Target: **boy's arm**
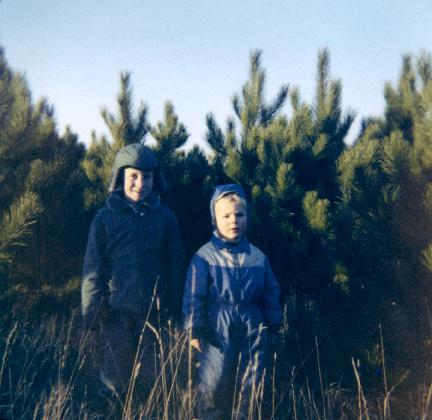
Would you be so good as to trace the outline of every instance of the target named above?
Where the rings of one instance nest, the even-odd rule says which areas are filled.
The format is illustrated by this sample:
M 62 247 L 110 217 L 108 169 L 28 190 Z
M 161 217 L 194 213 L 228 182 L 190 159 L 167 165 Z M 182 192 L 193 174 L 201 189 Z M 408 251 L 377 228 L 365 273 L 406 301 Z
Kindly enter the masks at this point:
M 183 311 L 185 324 L 185 328 L 192 331 L 192 338 L 203 338 L 203 332 L 206 328 L 206 316 L 205 309 L 207 297 L 207 284 L 209 272 L 209 265 L 203 258 L 196 254 L 193 258 L 186 277 L 185 288 L 183 302 Z
M 100 219 L 97 215 L 93 220 L 90 228 L 84 261 L 81 290 L 82 304 L 82 313 L 85 326 L 88 327 L 95 325 L 95 321 L 100 312 L 104 310 L 105 301 L 107 293 L 107 287 L 103 273 L 106 269 L 105 264 L 104 252 L 106 243 L 104 227 Z
M 265 271 L 264 290 L 264 295 L 262 299 L 262 310 L 265 321 L 271 332 L 277 332 L 282 323 L 282 310 L 280 300 L 281 290 L 277 280 L 274 275 L 268 259 L 266 257 L 265 263 L 266 267 Z
M 171 316 L 172 315 L 176 318 L 181 319 L 181 301 L 180 296 L 182 296 L 185 260 L 184 249 L 177 220 L 173 213 L 168 224 L 168 232 L 166 240 L 167 248 L 166 264 L 167 270 L 167 306 Z

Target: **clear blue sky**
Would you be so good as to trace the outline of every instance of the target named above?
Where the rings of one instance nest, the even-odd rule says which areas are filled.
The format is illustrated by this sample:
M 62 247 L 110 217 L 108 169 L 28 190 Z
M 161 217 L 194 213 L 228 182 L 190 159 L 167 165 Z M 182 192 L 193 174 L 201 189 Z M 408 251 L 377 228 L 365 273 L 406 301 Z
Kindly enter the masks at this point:
M 60 132 L 67 124 L 77 133 L 81 141 L 88 142 L 92 128 L 99 134 L 108 133 L 100 115 L 101 105 L 114 110 L 119 84 L 119 72 L 131 71 L 135 104 L 142 100 L 150 106 L 150 121 L 153 125 L 161 118 L 165 100 L 172 101 L 181 121 L 186 125 L 191 135 L 190 144 L 202 144 L 205 133 L 205 114 L 214 112 L 220 125 L 225 126 L 225 119 L 232 114 L 230 97 L 240 89 L 247 76 L 250 50 L 258 48 L 263 50 L 263 64 L 267 73 L 267 98 L 272 99 L 282 84 L 299 87 L 303 98 L 309 102 L 313 100 L 317 55 L 319 50 L 326 47 L 330 50 L 332 75 L 343 82 L 343 105 L 356 111 L 358 115 L 349 138 L 356 134 L 360 117 L 381 114 L 384 106 L 383 89 L 385 81 L 396 82 L 401 66 L 401 58 L 404 53 L 418 54 L 421 49 L 432 50 L 432 2 L 428 0 L 356 0 L 218 0 L 0 0 L 0 43 L 12 68 L 25 74 L 35 99 L 44 96 L 54 105 Z

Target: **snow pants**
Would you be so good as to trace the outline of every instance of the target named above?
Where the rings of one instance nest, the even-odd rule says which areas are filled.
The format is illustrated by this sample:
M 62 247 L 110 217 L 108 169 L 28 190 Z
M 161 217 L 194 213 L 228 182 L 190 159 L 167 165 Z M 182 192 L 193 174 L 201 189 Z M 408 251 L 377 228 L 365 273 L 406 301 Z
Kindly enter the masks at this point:
M 253 419 L 253 411 L 257 409 L 256 402 L 260 400 L 263 394 L 264 379 L 268 347 L 268 335 L 266 329 L 261 324 L 252 329 L 249 321 L 236 326 L 227 312 L 219 315 L 217 333 L 220 345 L 216 346 L 206 342 L 203 351 L 199 356 L 200 367 L 198 372 L 199 388 L 198 414 L 200 419 L 247 419 L 249 413 Z M 221 333 L 225 333 L 222 338 Z
M 125 394 L 132 382 L 133 372 L 135 375 L 135 386 L 145 396 L 149 393 L 155 382 L 158 350 L 154 334 L 148 327 L 144 327 L 146 318 L 146 314 L 136 314 L 111 310 L 101 323 L 101 336 L 100 347 L 102 351 L 99 372 L 100 380 L 109 391 L 121 396 Z

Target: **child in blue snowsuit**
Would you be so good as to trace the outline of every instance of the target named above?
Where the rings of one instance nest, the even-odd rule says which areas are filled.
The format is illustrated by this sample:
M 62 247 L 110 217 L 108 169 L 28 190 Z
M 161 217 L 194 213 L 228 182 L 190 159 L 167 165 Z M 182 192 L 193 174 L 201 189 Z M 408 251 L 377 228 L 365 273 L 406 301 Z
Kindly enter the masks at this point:
M 100 330 L 101 358 L 99 373 L 102 384 L 99 393 L 104 395 L 117 394 L 121 395 L 128 389 L 134 362 L 141 362 L 137 383 L 147 391 L 155 382 L 155 337 L 149 327 L 144 328 L 146 320 L 156 326 L 160 316 L 156 312 L 156 298 L 160 299 L 160 307 L 164 315 L 175 315 L 178 297 L 181 292 L 181 274 L 183 266 L 183 248 L 176 217 L 171 211 L 160 203 L 159 194 L 163 191 L 164 183 L 156 158 L 148 147 L 135 143 L 123 148 L 116 154 L 109 196 L 104 207 L 98 211 L 91 224 L 83 267 L 82 290 L 82 312 L 85 326 L 91 328 L 96 327 Z M 139 342 L 141 351 L 137 356 Z
M 210 203 L 212 222 L 215 229 L 211 240 L 197 251 L 191 262 L 186 279 L 183 306 L 186 327 L 191 333 L 191 344 L 198 352 L 200 363 L 198 374 L 199 378 L 199 402 L 198 409 L 200 418 L 228 418 L 233 408 L 237 416 L 247 416 L 251 399 L 260 398 L 257 394 L 257 387 L 263 380 L 269 335 L 277 332 L 281 324 L 280 288 L 266 256 L 256 247 L 249 243 L 244 236 L 247 225 L 247 208 L 245 194 L 241 187 L 235 183 L 216 187 Z M 232 400 L 235 388 L 237 396 Z

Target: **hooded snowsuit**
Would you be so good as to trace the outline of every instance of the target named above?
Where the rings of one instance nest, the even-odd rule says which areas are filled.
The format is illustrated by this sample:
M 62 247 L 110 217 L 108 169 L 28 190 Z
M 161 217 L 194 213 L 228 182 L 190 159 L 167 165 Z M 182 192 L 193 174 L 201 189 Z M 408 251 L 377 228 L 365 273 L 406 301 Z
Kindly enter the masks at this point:
M 280 289 L 266 256 L 244 238 L 237 244 L 224 241 L 215 230 L 212 240 L 200 248 L 193 258 L 189 268 L 186 280 L 183 307 L 186 328 L 191 330 L 192 338 L 202 339 L 205 343 L 203 353 L 199 354 L 200 360 L 199 374 L 201 401 L 199 405 L 200 416 L 204 418 L 212 418 L 222 415 L 219 408 L 228 406 L 228 413 L 232 412 L 229 402 L 232 397 L 234 385 L 240 393 L 239 414 L 246 414 L 249 400 L 257 385 L 262 379 L 268 342 L 268 332 L 277 331 L 281 323 Z M 210 205 L 213 224 L 216 228 L 214 209 L 216 201 L 225 195 L 234 193 L 245 199 L 244 191 L 236 183 L 216 187 Z
M 105 386 L 112 391 L 121 392 L 127 386 L 139 339 L 146 318 L 151 308 L 153 314 L 156 306 L 153 296 L 155 291 L 161 302 L 161 309 L 165 314 L 168 310 L 175 311 L 176 300 L 181 287 L 181 274 L 183 263 L 183 248 L 176 219 L 173 213 L 167 208 L 161 205 L 157 193 L 153 191 L 141 202 L 131 202 L 124 197 L 121 184 L 121 168 L 129 166 L 145 171 L 153 170 L 154 184 L 153 190 L 160 192 L 163 187 L 163 179 L 157 167 L 157 162 L 151 150 L 139 144 L 132 144 L 121 149 L 115 159 L 110 194 L 104 207 L 97 213 L 92 222 L 84 261 L 82 285 L 82 312 L 86 326 L 101 325 L 101 342 L 103 349 L 103 360 L 100 370 L 100 377 Z M 155 374 L 151 370 L 154 365 L 154 342 L 151 331 L 146 327 L 141 347 L 141 362 L 144 379 L 149 383 Z M 150 322 L 155 318 L 150 313 Z

